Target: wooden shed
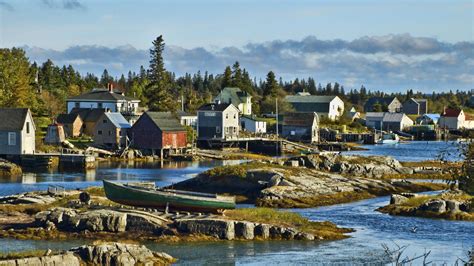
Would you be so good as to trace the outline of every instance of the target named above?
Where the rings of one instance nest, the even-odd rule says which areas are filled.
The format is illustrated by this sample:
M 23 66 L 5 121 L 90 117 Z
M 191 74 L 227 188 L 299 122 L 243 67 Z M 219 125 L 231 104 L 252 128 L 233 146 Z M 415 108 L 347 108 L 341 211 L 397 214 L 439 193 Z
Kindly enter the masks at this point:
M 180 123 L 178 119 L 171 112 L 145 112 L 135 123 L 129 133 L 129 137 L 131 141 L 131 146 L 136 149 L 142 150 L 146 154 L 159 155 L 162 157 L 167 154 L 172 154 L 181 152 L 186 148 L 187 142 L 187 131 Z

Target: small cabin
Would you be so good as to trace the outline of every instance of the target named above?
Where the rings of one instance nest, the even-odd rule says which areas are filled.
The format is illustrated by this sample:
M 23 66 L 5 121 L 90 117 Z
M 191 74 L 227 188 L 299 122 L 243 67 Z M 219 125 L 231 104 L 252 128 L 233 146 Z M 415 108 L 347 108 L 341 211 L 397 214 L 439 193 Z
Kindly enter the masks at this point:
M 57 145 L 61 145 L 65 140 L 65 132 L 62 124 L 56 123 L 57 122 L 50 124 L 47 128 L 47 132 L 44 141 L 46 144 Z
M 100 146 L 111 149 L 122 149 L 128 145 L 127 136 L 128 131 L 131 127 L 128 121 L 123 117 L 121 113 L 117 112 L 107 112 L 103 113 L 99 120 L 96 124 L 93 137 L 95 145 Z
M 293 113 L 287 113 L 283 115 L 282 124 L 282 136 L 287 139 L 293 141 L 310 143 L 314 143 L 319 141 L 319 118 L 316 112 L 297 112 Z
M 31 111 L 27 108 L 0 108 L 0 155 L 12 155 L 31 154 L 35 153 L 35 132 L 36 128 Z

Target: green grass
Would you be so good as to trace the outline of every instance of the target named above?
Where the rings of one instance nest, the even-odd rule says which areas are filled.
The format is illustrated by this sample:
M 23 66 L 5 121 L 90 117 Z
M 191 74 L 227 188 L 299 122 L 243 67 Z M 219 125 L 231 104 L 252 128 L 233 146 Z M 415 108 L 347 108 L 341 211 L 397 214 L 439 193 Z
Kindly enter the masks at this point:
M 244 165 L 236 165 L 232 166 L 221 166 L 210 169 L 203 173 L 205 175 L 216 178 L 230 177 L 234 177 L 245 178 L 247 174 L 247 167 Z
M 335 224 L 328 222 L 317 222 L 311 221 L 297 213 L 285 211 L 281 211 L 269 208 L 249 208 L 247 209 L 242 209 L 228 210 L 225 212 L 226 216 L 232 219 L 260 223 L 273 224 L 286 227 L 292 227 L 304 232 L 310 233 L 316 236 L 319 236 L 325 239 L 341 239 L 346 237 L 344 233 L 352 232 L 352 229 L 338 228 Z

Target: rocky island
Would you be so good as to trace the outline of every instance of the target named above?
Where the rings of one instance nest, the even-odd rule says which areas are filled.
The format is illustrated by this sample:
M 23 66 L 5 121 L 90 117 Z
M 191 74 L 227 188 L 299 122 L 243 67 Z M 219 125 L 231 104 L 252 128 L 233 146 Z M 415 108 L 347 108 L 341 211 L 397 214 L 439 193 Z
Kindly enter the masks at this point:
M 172 187 L 178 189 L 215 193 L 225 193 L 237 195 L 240 201 L 267 207 L 302 208 L 328 205 L 347 202 L 395 193 L 408 192 L 417 192 L 443 189 L 447 186 L 441 183 L 419 182 L 409 181 L 410 177 L 414 175 L 420 179 L 420 173 L 429 178 L 430 174 L 440 172 L 437 168 L 426 169 L 418 167 L 406 167 L 393 158 L 376 156 L 367 157 L 357 156 L 347 156 L 336 154 L 323 154 L 321 155 L 308 155 L 291 158 L 283 161 L 252 162 L 239 165 L 218 167 L 207 171 L 191 179 L 173 185 Z M 405 180 L 395 180 L 384 178 L 388 176 L 402 176 Z

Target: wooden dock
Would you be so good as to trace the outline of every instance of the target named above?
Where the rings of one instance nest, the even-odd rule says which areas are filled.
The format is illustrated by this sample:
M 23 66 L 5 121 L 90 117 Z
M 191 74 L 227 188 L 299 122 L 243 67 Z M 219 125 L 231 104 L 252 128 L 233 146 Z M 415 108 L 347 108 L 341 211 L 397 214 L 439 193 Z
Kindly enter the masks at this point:
M 79 154 L 55 153 L 37 153 L 33 154 L 26 154 L 14 156 L 18 158 L 13 158 L 13 161 L 17 161 L 24 167 L 46 167 L 51 166 L 55 162 L 62 166 L 82 168 L 87 168 L 87 169 L 95 167 L 95 158 L 93 155 Z

